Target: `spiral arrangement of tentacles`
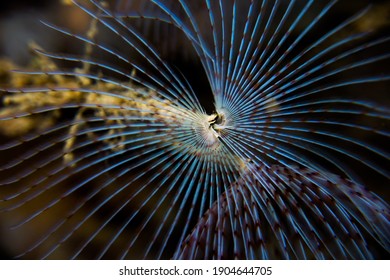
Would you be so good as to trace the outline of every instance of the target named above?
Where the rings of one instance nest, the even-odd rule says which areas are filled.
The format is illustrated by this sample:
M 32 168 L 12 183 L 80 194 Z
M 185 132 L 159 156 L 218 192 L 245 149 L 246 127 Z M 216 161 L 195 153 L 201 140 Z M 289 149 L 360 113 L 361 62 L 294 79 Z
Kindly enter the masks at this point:
M 85 67 L 53 68 L 27 72 L 32 77 L 47 77 L 42 87 L 7 88 L 2 91 L 4 107 L 0 111 L 0 125 L 36 124 L 34 128 L 17 137 L 8 137 L 0 146 L 2 158 L 0 183 L 2 216 L 12 215 L 19 221 L 7 230 L 20 245 L 18 258 L 37 258 L 266 259 L 309 259 L 314 258 L 357 259 L 374 258 L 390 252 L 390 209 L 387 202 L 366 188 L 368 175 L 383 185 L 388 184 L 390 175 L 388 146 L 390 113 L 385 91 L 390 75 L 386 68 L 381 68 L 390 58 L 388 50 L 390 38 L 368 31 L 350 32 L 352 26 L 369 12 L 368 7 L 341 20 L 334 19 L 332 14 L 339 1 L 289 1 L 183 0 L 117 1 L 113 4 L 90 0 L 73 3 L 91 17 L 96 32 L 105 36 L 75 34 L 49 23 L 43 23 L 71 38 L 75 43 L 92 48 L 88 55 L 58 54 L 36 49 L 40 56 L 50 61 L 74 63 Z M 192 76 L 206 75 L 209 94 L 197 91 L 186 74 L 166 60 L 155 43 L 146 34 L 151 29 L 171 47 L 180 37 L 200 61 L 203 73 L 192 71 Z M 31 233 L 33 242 L 23 242 Z M 94 50 L 105 56 L 94 57 Z

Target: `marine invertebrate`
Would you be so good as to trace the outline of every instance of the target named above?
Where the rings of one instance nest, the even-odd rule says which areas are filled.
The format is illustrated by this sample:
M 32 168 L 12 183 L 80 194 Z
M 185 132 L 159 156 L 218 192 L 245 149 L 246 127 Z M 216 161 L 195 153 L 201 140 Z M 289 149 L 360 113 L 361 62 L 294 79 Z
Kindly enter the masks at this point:
M 375 175 L 388 183 L 389 174 L 387 149 L 389 113 L 387 104 L 378 104 L 376 97 L 366 98 L 356 87 L 386 82 L 390 76 L 379 72 L 364 73 L 363 68 L 388 60 L 388 36 L 378 38 L 366 32 L 348 34 L 343 32 L 366 13 L 365 9 L 331 25 L 325 30 L 316 27 L 327 18 L 338 1 L 184 1 L 142 1 L 146 6 L 134 7 L 131 1 L 119 1 L 127 7 L 105 4 L 90 0 L 91 8 L 76 0 L 76 5 L 91 17 L 98 31 L 106 30 L 126 47 L 126 51 L 117 50 L 108 39 L 73 34 L 59 27 L 47 25 L 92 48 L 85 56 L 62 55 L 36 50 L 45 58 L 82 63 L 86 68 L 63 70 L 55 68 L 28 73 L 46 79 L 42 88 L 7 89 L 6 107 L 0 115 L 3 124 L 43 116 L 56 121 L 44 129 L 35 129 L 0 146 L 4 158 L 25 147 L 21 154 L 2 165 L 3 212 L 26 208 L 28 213 L 16 227 L 27 227 L 32 223 L 47 225 L 40 237 L 22 256 L 38 252 L 38 257 L 54 257 L 64 248 L 66 257 L 122 258 L 374 258 L 376 247 L 389 254 L 390 222 L 389 206 L 385 201 L 363 187 L 364 181 L 359 170 Z M 148 41 L 136 24 L 141 20 L 174 30 L 189 42 L 200 61 L 211 90 L 210 96 L 195 92 L 185 78 L 160 55 L 157 47 Z M 108 56 L 104 62 L 94 58 L 92 49 L 99 50 Z

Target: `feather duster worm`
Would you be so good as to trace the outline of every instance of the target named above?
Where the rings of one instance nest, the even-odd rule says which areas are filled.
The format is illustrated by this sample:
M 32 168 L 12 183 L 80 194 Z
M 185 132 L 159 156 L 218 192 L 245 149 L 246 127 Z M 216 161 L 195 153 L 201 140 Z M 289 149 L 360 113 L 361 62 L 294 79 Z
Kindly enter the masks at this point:
M 84 45 L 88 51 L 83 57 L 37 50 L 43 60 L 79 63 L 83 67 L 64 69 L 55 66 L 25 73 L 43 80 L 42 87 L 21 87 L 4 90 L 3 99 L 5 106 L 0 113 L 1 126 L 29 124 L 17 137 L 9 135 L 0 147 L 3 160 L 0 168 L 3 221 L 12 215 L 20 220 L 7 232 L 15 232 L 12 241 L 29 243 L 18 249 L 20 258 L 92 258 L 275 259 L 340 258 L 367 259 L 390 255 L 390 211 L 387 202 L 365 188 L 368 173 L 384 185 L 389 183 L 389 108 L 382 88 L 390 77 L 380 66 L 389 59 L 388 46 L 390 37 L 366 31 L 350 32 L 351 27 L 370 10 L 364 9 L 342 20 L 331 19 L 339 1 L 221 1 L 213 0 L 185 1 L 120 1 L 109 4 L 92 0 L 73 2 L 93 20 L 92 31 L 86 35 L 79 35 L 48 23 L 46 25 Z M 197 58 L 202 67 L 185 70 L 168 61 L 172 46 L 183 46 L 185 55 Z M 200 91 L 190 76 L 206 76 L 207 85 Z M 25 232 L 34 233 L 32 243 Z

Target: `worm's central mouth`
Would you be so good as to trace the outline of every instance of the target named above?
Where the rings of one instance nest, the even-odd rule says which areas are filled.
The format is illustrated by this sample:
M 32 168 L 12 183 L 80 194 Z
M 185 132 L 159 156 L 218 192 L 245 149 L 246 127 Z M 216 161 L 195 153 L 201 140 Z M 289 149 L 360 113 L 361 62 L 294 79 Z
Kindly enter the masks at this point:
M 225 125 L 226 121 L 226 118 L 224 113 L 216 113 L 209 116 L 209 121 L 210 127 L 214 127 L 216 125 L 222 126 Z
M 219 131 L 223 129 L 226 123 L 226 118 L 224 113 L 214 113 L 208 117 L 209 128 L 214 134 L 217 138 L 220 136 Z

